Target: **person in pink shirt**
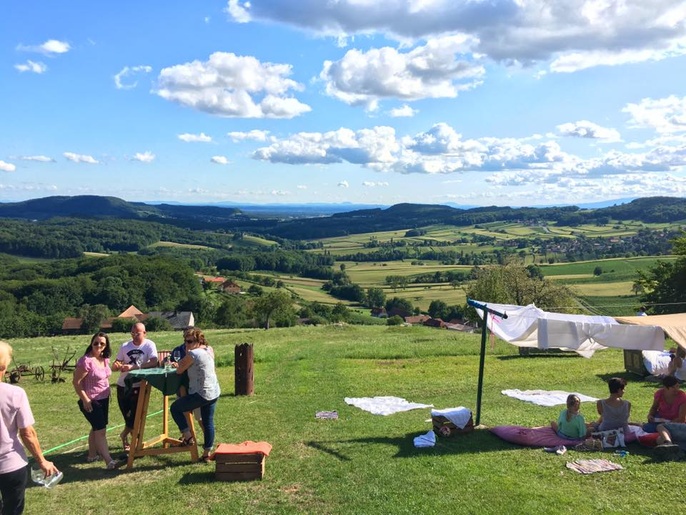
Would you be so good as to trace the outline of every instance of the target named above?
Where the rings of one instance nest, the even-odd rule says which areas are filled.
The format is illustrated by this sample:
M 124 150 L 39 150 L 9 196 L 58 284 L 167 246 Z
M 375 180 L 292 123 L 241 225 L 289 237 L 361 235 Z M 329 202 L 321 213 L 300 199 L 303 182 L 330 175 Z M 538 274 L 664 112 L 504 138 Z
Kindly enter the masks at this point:
M 73 386 L 79 398 L 78 402 L 79 408 L 91 426 L 88 441 L 88 449 L 87 462 L 93 462 L 99 459 L 103 459 L 108 470 L 116 469 L 118 464 L 110 455 L 106 438 L 106 429 L 108 422 L 110 391 L 109 378 L 112 373 L 109 363 L 111 349 L 108 335 L 102 332 L 97 332 L 92 338 L 83 356 L 78 360 L 73 376 Z
M 654 399 L 648 414 L 648 423 L 643 425 L 643 430 L 650 433 L 657 433 L 657 425 L 663 422 L 673 422 L 682 423 L 686 422 L 686 392 L 680 391 L 679 382 L 674 376 L 664 376 L 663 383 L 663 387 L 657 390 L 654 395 Z
M 28 461 L 22 442 L 34 458 L 46 477 L 59 473 L 55 465 L 43 456 L 38 438 L 33 425 L 35 421 L 25 392 L 21 387 L 4 383 L 4 377 L 12 357 L 12 347 L 7 343 L 0 340 L 0 492 L 2 500 L 0 504 L 0 512 L 5 513 L 20 514 L 24 511 L 25 499 L 25 490 L 28 478 Z

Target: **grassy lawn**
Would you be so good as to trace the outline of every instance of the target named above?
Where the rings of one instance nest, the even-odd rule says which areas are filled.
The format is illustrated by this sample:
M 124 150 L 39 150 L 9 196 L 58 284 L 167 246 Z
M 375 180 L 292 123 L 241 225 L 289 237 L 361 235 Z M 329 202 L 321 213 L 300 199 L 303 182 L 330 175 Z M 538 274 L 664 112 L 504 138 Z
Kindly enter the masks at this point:
M 86 423 L 76 406 L 76 396 L 69 382 L 53 384 L 26 377 L 19 383 L 28 392 L 42 445 L 65 475 L 63 482 L 51 491 L 35 487 L 27 489 L 27 513 L 105 513 L 113 510 L 141 514 L 160 514 L 175 511 L 193 513 L 321 513 L 326 514 L 433 513 L 666 513 L 674 510 L 664 499 L 683 470 L 683 463 L 654 463 L 650 451 L 631 443 L 629 456 L 620 460 L 610 454 L 569 452 L 565 457 L 504 443 L 482 427 L 467 436 L 439 440 L 434 448 L 415 449 L 413 438 L 430 430 L 429 408 L 380 417 L 344 404 L 344 397 L 390 395 L 443 408 L 465 406 L 475 410 L 480 336 L 427 328 L 330 326 L 308 328 L 208 331 L 208 340 L 216 350 L 223 393 L 216 411 L 217 442 L 267 441 L 273 445 L 263 481 L 233 483 L 213 481 L 213 465 L 189 464 L 184 454 L 140 458 L 132 471 L 106 472 L 101 465 L 84 463 Z M 626 397 L 633 402 L 632 420 L 644 420 L 656 386 L 636 380 L 623 372 L 622 351 L 605 350 L 588 359 L 567 355 L 521 358 L 514 347 L 497 341 L 487 346 L 481 421 L 486 427 L 503 424 L 542 425 L 557 417 L 561 407 L 543 408 L 501 395 L 503 388 L 575 390 L 596 397 L 606 396 L 606 378 L 619 374 L 630 379 Z M 83 350 L 88 340 L 87 336 L 13 340 L 17 363 L 50 364 L 52 347 L 63 353 L 67 345 Z M 234 397 L 233 346 L 245 342 L 254 343 L 255 396 Z M 582 476 L 565 468 L 566 460 L 600 457 L 621 461 L 624 471 Z M 150 333 L 160 349 L 171 348 L 182 340 L 180 333 Z M 111 406 L 109 444 L 115 449 L 122 420 L 116 406 Z M 339 420 L 316 420 L 314 414 L 321 410 L 338 410 Z M 146 435 L 159 431 L 161 415 L 151 415 Z M 592 420 L 595 406 L 584 403 L 582 413 Z M 126 336 L 114 334 L 115 351 Z M 159 395 L 151 400 L 152 407 L 161 405 Z

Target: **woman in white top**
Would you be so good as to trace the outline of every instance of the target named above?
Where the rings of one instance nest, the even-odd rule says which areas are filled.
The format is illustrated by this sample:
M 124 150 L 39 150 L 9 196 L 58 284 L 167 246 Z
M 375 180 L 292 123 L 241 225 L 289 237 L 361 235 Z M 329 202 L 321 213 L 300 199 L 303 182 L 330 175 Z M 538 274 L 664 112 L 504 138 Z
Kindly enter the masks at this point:
M 201 330 L 194 328 L 186 331 L 185 340 L 187 355 L 179 362 L 171 365 L 177 367 L 176 374 L 182 374 L 187 371 L 189 379 L 188 395 L 178 398 L 171 406 L 170 410 L 173 418 L 182 434 L 182 445 L 195 445 L 185 415 L 196 408 L 200 408 L 204 435 L 203 452 L 202 461 L 208 461 L 214 442 L 215 431 L 214 426 L 214 414 L 217 400 L 221 392 L 219 383 L 216 374 L 213 353 L 209 352 L 205 337 Z

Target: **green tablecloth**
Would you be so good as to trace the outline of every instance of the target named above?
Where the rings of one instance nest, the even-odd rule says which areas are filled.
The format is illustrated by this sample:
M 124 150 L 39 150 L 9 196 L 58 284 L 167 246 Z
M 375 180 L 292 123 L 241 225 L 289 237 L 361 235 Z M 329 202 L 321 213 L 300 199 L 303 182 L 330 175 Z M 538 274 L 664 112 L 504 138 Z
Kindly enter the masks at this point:
M 183 374 L 177 374 L 176 369 L 166 370 L 163 368 L 150 368 L 146 369 L 129 371 L 125 379 L 125 383 L 128 389 L 134 384 L 144 379 L 149 382 L 152 386 L 156 388 L 166 395 L 172 395 L 176 394 L 183 380 Z

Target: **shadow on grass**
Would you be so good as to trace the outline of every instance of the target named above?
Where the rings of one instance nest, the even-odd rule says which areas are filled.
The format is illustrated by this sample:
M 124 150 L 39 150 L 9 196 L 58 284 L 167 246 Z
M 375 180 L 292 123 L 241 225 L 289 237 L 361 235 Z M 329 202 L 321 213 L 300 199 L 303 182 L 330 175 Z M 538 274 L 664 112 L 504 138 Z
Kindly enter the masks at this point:
M 497 356 L 497 360 L 507 361 L 517 359 L 525 360 L 534 359 L 572 359 L 583 358 L 576 353 L 570 353 L 566 352 L 564 353 L 551 353 L 549 354 L 541 353 L 526 355 L 521 355 L 517 354 L 513 355 L 509 355 Z
M 635 386 L 639 386 L 643 388 L 647 388 L 656 389 L 662 387 L 662 380 L 657 378 L 654 376 L 648 376 L 644 378 L 634 373 L 626 371 L 621 371 L 621 372 L 597 374 L 596 376 L 606 382 L 610 379 L 614 377 L 622 378 L 626 380 L 628 385 Z M 653 379 L 647 379 L 649 378 L 655 378 Z
M 367 444 L 397 447 L 397 452 L 393 458 L 409 458 L 429 455 L 433 456 L 463 454 L 474 454 L 506 450 L 516 447 L 498 438 L 486 429 L 478 429 L 471 433 L 448 438 L 437 438 L 435 447 L 418 448 L 414 447 L 414 438 L 424 434 L 415 432 L 400 436 L 381 436 L 332 441 L 307 441 L 306 446 L 327 454 L 341 461 L 350 461 L 354 458 L 346 453 L 346 448 L 360 444 Z
M 372 437 L 335 441 L 312 441 L 306 442 L 307 446 L 329 455 L 341 461 L 352 461 L 360 456 L 358 451 L 346 455 L 346 448 L 360 444 L 366 444 L 388 446 L 393 446 L 398 449 L 393 458 L 410 458 L 422 456 L 475 455 L 491 452 L 520 450 L 539 450 L 543 453 L 543 448 L 523 446 L 504 441 L 493 434 L 487 429 L 478 429 L 466 435 L 448 438 L 437 438 L 435 447 L 423 448 L 414 448 L 413 438 L 424 433 L 409 433 L 405 436 L 391 437 Z M 636 442 L 631 442 L 626 448 L 629 452 L 632 462 L 637 463 L 637 458 L 641 458 L 638 464 L 647 465 L 657 465 L 665 462 L 655 453 L 653 448 L 643 446 Z M 596 452 L 576 451 L 571 447 L 565 457 L 569 461 L 580 459 L 605 459 L 626 465 L 628 460 L 614 454 L 614 450 L 608 450 Z M 679 460 L 684 460 L 683 452 Z
M 180 481 L 181 484 L 201 483 L 213 481 L 214 473 L 213 463 L 207 464 L 201 461 L 195 464 L 185 461 L 181 462 L 173 460 L 170 456 L 161 455 L 149 457 L 142 457 L 135 460 L 132 469 L 126 469 L 126 463 L 127 455 L 122 452 L 112 452 L 112 458 L 119 461 L 122 465 L 117 470 L 107 470 L 103 460 L 91 464 L 86 463 L 86 453 L 81 451 L 48 456 L 47 458 L 54 462 L 58 469 L 65 474 L 62 483 L 77 483 L 111 479 L 132 472 L 156 472 L 168 467 L 188 466 L 190 465 L 197 466 L 197 470 L 185 474 Z
M 189 485 L 198 484 L 215 483 L 216 481 L 214 467 L 200 461 L 197 465 L 198 469 L 184 473 L 182 477 L 178 480 L 180 485 Z

